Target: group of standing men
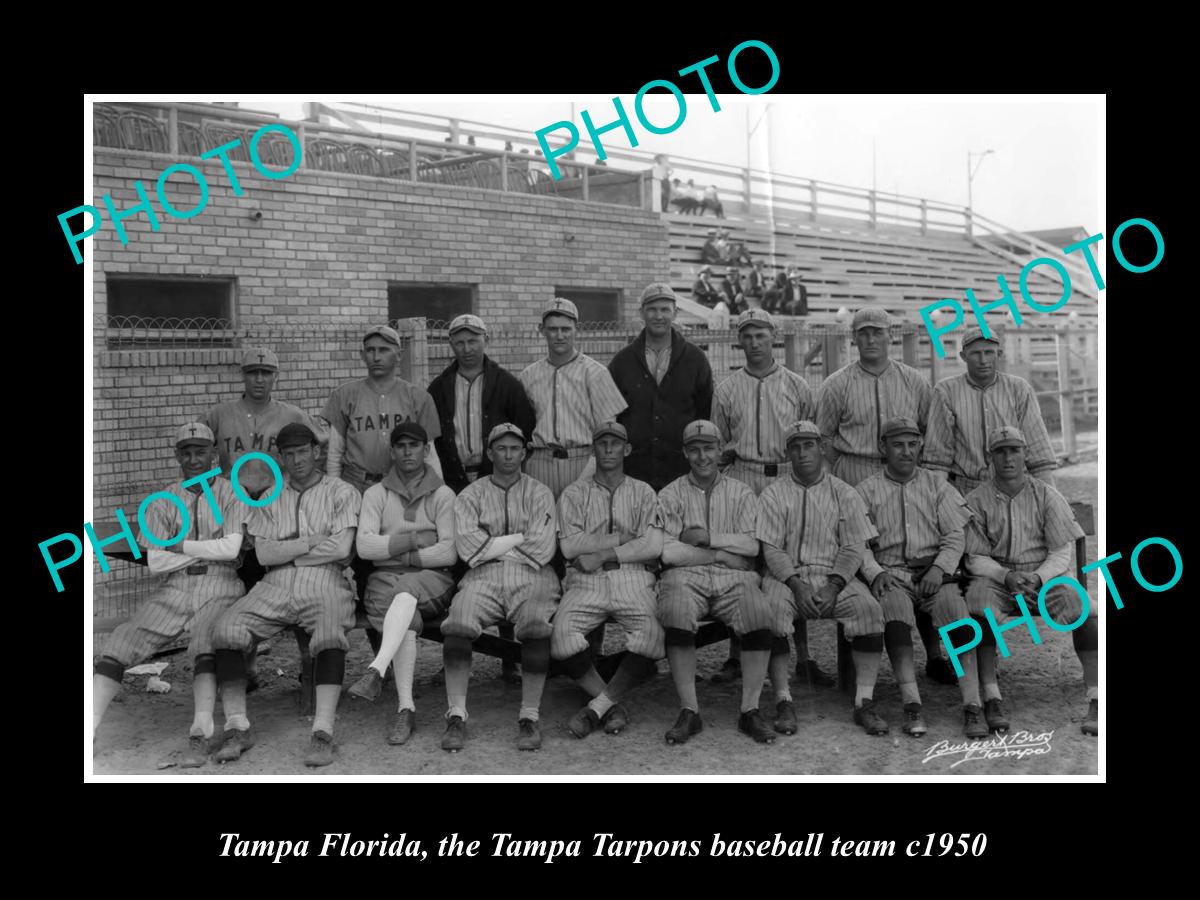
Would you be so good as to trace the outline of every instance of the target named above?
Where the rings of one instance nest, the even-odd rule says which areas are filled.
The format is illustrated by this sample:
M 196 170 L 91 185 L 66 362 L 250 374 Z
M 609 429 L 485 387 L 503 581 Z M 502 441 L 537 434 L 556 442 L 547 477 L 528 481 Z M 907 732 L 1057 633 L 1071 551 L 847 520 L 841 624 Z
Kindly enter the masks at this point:
M 967 372 L 931 387 L 916 370 L 890 358 L 889 317 L 882 309 L 861 309 L 851 326 L 860 357 L 828 378 L 815 397 L 803 378 L 774 361 L 775 322 L 763 309 L 746 310 L 735 325 L 746 364 L 715 387 L 706 355 L 674 329 L 675 295 L 667 284 L 651 284 L 640 296 L 644 330 L 605 367 L 574 347 L 579 313 L 571 300 L 553 299 L 540 315 L 548 355 L 514 377 L 487 356 L 488 328 L 477 315 L 458 316 L 448 330 L 455 361 L 424 390 L 399 378 L 400 337 L 388 326 L 368 330 L 361 349 L 368 376 L 336 388 L 318 419 L 271 398 L 279 363 L 271 350 L 250 348 L 243 357 L 245 395 L 178 429 L 174 450 L 184 479 L 167 489 L 179 502 L 150 506 L 148 564 L 166 583 L 110 640 L 94 670 L 94 730 L 125 671 L 181 635 L 190 620 L 195 713 L 183 766 L 203 766 L 213 749 L 213 714 L 218 688 L 226 717 L 214 759 L 230 763 L 254 745 L 245 695 L 255 646 L 290 626 L 304 630 L 315 660 L 315 714 L 306 765 L 333 762 L 333 730 L 357 599 L 366 612 L 375 659 L 349 693 L 374 701 L 391 666 L 399 700 L 387 741 L 403 745 L 416 727 L 412 690 L 417 638 L 428 619 L 442 619 L 447 708 L 443 749 L 464 748 L 472 643 L 486 627 L 508 623 L 521 645 L 519 749 L 540 748 L 539 706 L 552 657 L 593 698 L 567 724 L 575 736 L 627 728 L 630 713 L 620 701 L 666 655 L 682 708 L 666 742 L 683 743 L 702 729 L 695 682 L 697 629 L 706 617 L 724 621 L 739 639 L 718 679 L 743 679 L 739 730 L 766 744 L 799 728 L 788 682 L 788 634 L 795 635 L 798 674 L 816 686 L 833 683 L 807 656 L 806 620 L 838 619 L 851 643 L 856 672 L 854 720 L 872 735 L 889 730 L 872 697 L 882 651 L 887 649 L 903 699 L 904 732 L 925 733 L 910 631 L 917 626 L 926 645 L 928 674 L 961 687 L 967 736 L 1009 729 L 997 680 L 992 632 L 949 673 L 934 629 L 986 612 L 1014 614 L 1019 596 L 1070 570 L 1069 546 L 1080 533 L 1066 502 L 1047 481 L 1056 461 L 1030 385 L 999 370 L 999 341 L 974 330 L 962 342 Z M 1073 632 L 1091 701 L 1082 730 L 1097 733 L 1096 629 L 1090 618 Z M 611 619 L 624 629 L 627 654 L 607 682 L 595 667 L 594 634 Z M 242 455 L 266 451 L 282 465 L 282 486 L 262 459 L 246 460 L 238 480 L 250 499 L 277 492 L 268 505 L 246 505 L 226 479 Z M 1078 596 L 1060 587 L 1047 593 L 1054 618 L 1082 619 Z M 772 724 L 760 712 L 760 694 L 768 677 L 776 699 Z M 161 538 L 189 527 L 189 539 L 163 548 Z M 217 459 L 223 476 L 205 483 Z

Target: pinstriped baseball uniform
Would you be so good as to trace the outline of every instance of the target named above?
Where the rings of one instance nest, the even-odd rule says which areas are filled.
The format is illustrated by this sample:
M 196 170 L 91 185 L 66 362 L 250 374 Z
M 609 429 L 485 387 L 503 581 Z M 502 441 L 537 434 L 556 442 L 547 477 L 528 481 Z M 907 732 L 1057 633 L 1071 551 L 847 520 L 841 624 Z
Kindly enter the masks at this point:
M 503 619 L 513 623 L 517 640 L 550 638 L 552 620 L 560 594 L 560 583 L 549 563 L 554 556 L 557 522 L 553 495 L 542 482 L 523 474 L 508 489 L 497 485 L 491 476 L 477 480 L 465 488 L 455 499 L 455 542 L 458 555 L 471 568 L 461 580 L 441 629 L 444 635 L 458 635 L 474 641 L 485 628 Z M 526 540 L 497 559 L 482 563 L 476 562 L 495 536 L 522 533 Z
M 358 556 L 374 562 L 375 567 L 368 580 L 365 598 L 367 617 L 373 627 L 382 631 L 387 612 L 398 593 L 408 592 L 418 600 L 409 628 L 420 635 L 426 619 L 439 618 L 449 606 L 455 584 L 450 570 L 458 559 L 454 544 L 454 494 L 428 466 L 415 484 L 406 483 L 393 468 L 380 484 L 372 485 L 363 495 L 356 540 Z M 432 546 L 404 552 L 396 559 L 388 556 L 389 536 L 399 533 L 403 524 L 436 531 L 437 541 Z
M 392 429 L 401 422 L 415 421 L 424 428 L 431 442 L 440 436 L 440 422 L 434 402 L 428 392 L 397 377 L 393 386 L 386 394 L 380 394 L 364 379 L 348 382 L 335 389 L 323 409 L 322 416 L 346 440 L 342 466 L 342 479 L 353 485 L 362 493 L 369 484 L 378 482 L 392 467 L 389 436 Z
M 757 377 L 742 369 L 735 372 L 719 384 L 714 393 L 713 420 L 720 430 L 725 441 L 723 449 L 735 449 L 738 459 L 726 469 L 724 473 L 747 483 L 758 496 L 769 483 L 789 473 L 784 433 L 791 422 L 811 418 L 815 407 L 813 394 L 803 377 L 778 363 L 764 377 Z M 764 474 L 764 465 L 775 465 L 777 470 L 774 476 Z
M 1052 550 L 1073 542 L 1083 534 L 1067 501 L 1055 488 L 1036 478 L 1027 477 L 1022 490 L 1010 498 L 991 483 L 980 485 L 965 498 L 973 514 L 966 530 L 966 553 L 991 557 L 1009 570 L 1028 573 L 1038 569 Z M 966 601 L 971 613 L 981 615 L 989 605 L 997 615 L 1017 615 L 1019 610 L 1012 595 L 1002 583 L 985 576 L 972 575 L 968 583 Z M 1059 625 L 1077 621 L 1082 611 L 1082 601 L 1076 591 L 1066 585 L 1057 585 L 1046 594 L 1047 610 Z M 1026 606 L 1036 615 L 1037 596 L 1026 596 Z M 1072 574 L 1068 566 L 1067 572 L 1043 572 L 1043 582 L 1062 574 Z M 1095 616 L 1095 605 L 1090 604 L 1089 617 Z
M 290 423 L 304 424 L 319 436 L 325 431 L 310 416 L 294 405 L 274 400 L 261 412 L 255 413 L 243 398 L 235 401 L 219 404 L 210 409 L 204 420 L 214 434 L 223 478 L 229 478 L 234 463 L 249 452 L 267 452 L 282 467 L 281 459 L 275 443 L 279 430 Z M 252 496 L 257 496 L 260 491 L 273 488 L 275 480 L 270 468 L 262 460 L 252 459 L 242 466 L 238 473 L 239 484 Z
M 310 651 L 314 656 L 327 649 L 350 649 L 344 632 L 355 624 L 354 594 L 344 572 L 350 557 L 314 565 L 286 564 L 270 567 L 266 575 L 218 621 L 213 633 L 215 648 L 245 650 L 296 623 L 312 636 Z M 248 521 L 249 533 L 259 541 L 286 541 L 321 533 L 336 534 L 356 527 L 362 498 L 348 483 L 326 475 L 301 493 L 287 483 L 273 503 L 254 509 Z M 320 544 L 309 553 L 320 553 Z
M 236 560 L 224 561 L 204 560 L 155 548 L 147 541 L 144 532 L 138 538 L 139 545 L 152 547 L 150 554 L 161 554 L 175 570 L 167 574 L 159 587 L 139 608 L 132 620 L 117 627 L 108 640 L 104 653 L 127 668 L 138 664 L 179 637 L 191 621 L 188 653 L 193 660 L 197 655 L 213 653 L 212 634 L 214 622 L 246 591 L 236 572 Z M 239 533 L 251 510 L 238 500 L 229 482 L 218 478 L 208 482 L 224 522 L 217 526 L 211 507 L 200 489 L 194 494 L 178 481 L 162 489 L 184 500 L 192 526 L 185 541 L 208 541 Z M 150 532 L 160 540 L 172 539 L 182 531 L 182 516 L 177 505 L 163 498 L 154 501 L 146 508 L 145 523 Z
M 579 477 L 590 459 L 593 429 L 603 422 L 613 420 L 627 408 L 627 403 L 605 367 L 585 354 L 578 352 L 571 361 L 556 367 L 544 358 L 523 369 L 519 378 L 536 410 L 537 420 L 530 442 L 530 451 L 524 467 L 525 472 L 549 486 L 556 501 L 565 487 Z M 566 458 L 553 456 L 553 447 L 566 454 Z
M 625 563 L 616 568 L 587 573 L 570 566 L 563 583 L 563 597 L 555 617 L 550 653 L 554 659 L 564 659 L 586 650 L 589 644 L 586 635 L 611 617 L 626 631 L 626 649 L 655 660 L 665 655 L 663 630 L 656 617 L 655 575 L 644 563 Z M 576 481 L 565 489 L 558 505 L 558 534 L 562 541 L 581 535 L 597 535 L 627 532 L 639 539 L 653 528 L 663 528 L 657 496 L 648 483 L 626 476 L 613 492 L 592 478 Z
M 710 615 L 724 622 L 739 635 L 763 626 L 761 622 L 769 613 L 759 588 L 759 577 L 753 569 L 745 571 L 710 564 L 695 566 L 673 566 L 664 570 L 658 584 L 658 615 L 663 627 L 696 632 L 700 620 Z M 666 548 L 687 528 L 702 527 L 713 533 L 738 533 L 754 537 L 760 505 L 751 488 L 741 481 L 719 474 L 709 492 L 698 486 L 690 472 L 667 485 L 659 494 Z
M 1003 425 L 1014 425 L 1022 431 L 1027 442 L 1026 463 L 1028 470 L 1037 475 L 1057 468 L 1056 457 L 1032 386 L 1024 379 L 1005 373 L 997 373 L 994 382 L 986 388 L 978 387 L 966 373 L 943 380 L 935 386 L 923 453 L 923 463 L 927 468 L 949 472 L 960 492 L 967 495 L 977 484 L 992 481 L 990 454 L 986 450 L 988 432 Z
M 482 420 L 482 397 L 484 385 L 483 372 L 479 373 L 474 379 L 469 380 L 459 373 L 455 376 L 455 409 L 454 413 L 455 443 L 458 454 L 464 468 L 480 466 L 484 457 L 484 440 Z M 467 472 L 468 481 L 473 481 L 477 473 Z
M 913 574 L 908 562 L 937 555 L 934 564 L 946 574 L 952 574 L 960 562 L 966 543 L 964 528 L 971 515 L 960 494 L 949 484 L 918 467 L 909 482 L 896 482 L 884 471 L 861 482 L 856 488 L 866 505 L 869 517 L 879 533 L 879 538 L 865 549 L 861 571 L 869 585 L 885 569 L 901 584 L 900 590 L 886 593 L 880 602 L 886 622 L 896 621 L 915 626 L 914 605 L 931 615 L 937 628 L 968 615 L 962 593 L 957 584 L 945 584 L 932 597 L 924 598 L 915 591 Z
M 815 422 L 838 455 L 831 473 L 852 486 L 884 469 L 884 460 L 878 445 L 882 424 L 899 415 L 914 420 L 923 433 L 926 429 L 932 400 L 932 388 L 919 371 L 895 360 L 889 360 L 887 368 L 878 375 L 871 374 L 857 361 L 839 369 L 822 384 L 817 398 Z
M 793 620 L 802 614 L 786 581 L 796 574 L 815 591 L 822 588 L 831 574 L 839 574 L 847 583 L 826 617 L 841 621 L 849 638 L 882 633 L 884 622 L 880 606 L 865 585 L 854 577 L 861 564 L 864 543 L 877 535 L 861 498 L 855 490 L 836 477 L 824 472 L 820 480 L 806 488 L 792 476 L 774 482 L 763 492 L 756 536 L 761 540 L 769 572 L 763 579 L 763 591 L 771 602 L 775 618 L 774 632 L 778 635 L 790 633 Z

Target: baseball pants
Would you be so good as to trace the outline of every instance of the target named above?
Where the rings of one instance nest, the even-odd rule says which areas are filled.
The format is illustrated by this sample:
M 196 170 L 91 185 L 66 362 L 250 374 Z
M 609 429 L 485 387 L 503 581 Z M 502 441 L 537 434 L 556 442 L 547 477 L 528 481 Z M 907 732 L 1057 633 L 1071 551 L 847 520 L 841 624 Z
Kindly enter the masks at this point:
M 515 637 L 519 641 L 551 638 L 552 630 L 551 621 L 557 608 L 560 594 L 560 583 L 551 566 L 542 566 L 537 572 L 522 563 L 501 559 L 488 562 L 469 571 L 462 579 L 441 627 L 443 635 L 463 637 L 473 642 L 484 629 L 503 620 L 513 622 Z
M 833 466 L 833 473 L 836 477 L 852 486 L 856 486 L 867 478 L 884 470 L 885 466 L 884 460 L 876 457 L 868 457 L 849 454 L 843 454 L 837 458 Z
M 214 653 L 213 632 L 215 623 L 246 591 L 233 566 L 209 563 L 205 574 L 188 575 L 183 571 L 171 573 L 165 584 L 145 601 L 131 621 L 118 626 L 110 636 L 103 654 L 127 668 L 137 665 L 177 639 L 190 624 L 189 657 Z
M 982 616 L 985 609 L 991 608 L 998 619 L 1001 615 L 1009 617 L 1021 614 L 1014 597 L 1003 584 L 986 577 L 971 576 L 966 591 L 966 604 L 971 615 Z M 1056 585 L 1046 594 L 1045 604 L 1047 612 L 1052 619 L 1061 626 L 1071 625 L 1081 618 L 1083 611 L 1083 600 L 1073 588 L 1066 585 Z M 1032 615 L 1039 615 L 1037 596 L 1023 595 L 1027 607 Z M 1011 567 L 1015 572 L 1034 572 L 1039 564 L 1031 563 Z M 1088 618 L 1096 618 L 1095 603 L 1089 602 Z
M 365 605 L 368 620 L 372 627 L 382 632 L 386 615 L 396 595 L 405 592 L 417 598 L 417 606 L 408 629 L 419 634 L 423 631 L 425 621 L 440 618 L 447 610 L 454 593 L 455 586 L 453 578 L 445 570 L 414 568 L 386 568 L 375 570 L 370 577 L 366 588 Z
M 743 571 L 715 565 L 671 567 L 663 572 L 658 585 L 658 618 L 664 628 L 697 632 L 700 621 L 708 616 L 724 622 L 738 635 L 765 627 L 764 622 L 770 621 L 770 610 L 759 587 L 759 576 L 753 571 Z
M 881 606 L 861 581 L 853 578 L 839 594 L 831 610 L 823 618 L 835 619 L 844 626 L 846 639 L 883 634 L 885 621 Z M 763 592 L 770 602 L 773 616 L 771 631 L 775 636 L 785 636 L 792 633 L 796 618 L 815 618 L 802 613 L 790 589 L 769 575 L 763 579 Z M 798 572 L 800 578 L 808 583 L 815 592 L 825 586 L 829 572 L 818 568 L 801 566 Z
M 355 626 L 355 596 L 340 566 L 325 565 L 306 567 L 285 566 L 272 570 L 248 593 L 234 604 L 216 623 L 213 633 L 213 648 L 245 651 L 291 626 L 298 625 L 311 636 L 310 651 L 314 657 L 324 650 L 350 650 L 345 632 Z
M 550 450 L 535 448 L 531 449 L 524 464 L 524 472 L 548 487 L 557 501 L 565 488 L 579 478 L 587 466 L 593 452 L 589 447 L 569 450 L 571 456 L 567 458 L 555 458 Z
M 792 470 L 790 462 L 785 461 L 778 464 L 778 473 L 774 476 L 767 476 L 764 472 L 762 465 L 748 462 L 737 459 L 724 470 L 724 474 L 737 479 L 750 487 L 754 492 L 756 496 L 760 496 L 767 486 L 777 480 L 788 477 Z
M 889 567 L 885 570 L 902 584 L 899 589 L 886 592 L 879 602 L 885 623 L 898 622 L 914 628 L 916 624 L 915 609 L 930 615 L 936 629 L 968 616 L 967 606 L 958 583 L 945 584 L 931 597 L 921 597 L 916 590 L 912 574 L 906 567 Z
M 563 584 L 564 593 L 554 618 L 551 639 L 551 655 L 553 659 L 566 659 L 587 650 L 589 646 L 587 635 L 612 617 L 626 632 L 626 650 L 655 660 L 665 656 L 663 629 L 656 616 L 655 577 L 641 565 L 628 564 L 618 569 L 587 574 L 570 568 Z

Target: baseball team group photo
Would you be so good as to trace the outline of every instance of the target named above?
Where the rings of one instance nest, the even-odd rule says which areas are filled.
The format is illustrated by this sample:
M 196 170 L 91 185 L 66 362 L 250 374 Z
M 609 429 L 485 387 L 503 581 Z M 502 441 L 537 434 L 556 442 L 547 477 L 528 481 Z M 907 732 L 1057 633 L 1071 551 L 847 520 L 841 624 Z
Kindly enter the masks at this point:
M 777 145 L 794 129 L 857 109 L 783 101 L 746 107 L 744 134 L 637 149 L 616 143 L 559 154 L 553 174 L 525 121 L 553 104 L 286 103 L 93 102 L 92 183 L 122 227 L 94 233 L 87 247 L 93 303 L 91 646 L 91 771 L 95 776 L 798 776 L 1095 775 L 1102 716 L 1098 608 L 1053 578 L 1075 576 L 1096 597 L 1098 486 L 1097 304 L 1085 263 L 1066 258 L 1076 292 L 1052 312 L 1017 322 L 993 296 L 1029 262 L 1086 237 L 1095 200 L 1049 199 L 1020 231 L 979 214 L 971 193 L 993 150 L 966 149 L 967 205 L 878 188 L 872 146 L 870 187 L 800 177 Z M 1007 152 L 1090 159 L 1079 193 L 1096 183 L 1095 101 L 1026 108 L 1077 128 L 1070 146 L 1016 145 Z M 940 354 L 919 310 L 965 293 L 992 302 L 986 317 L 942 332 Z M 913 100 L 912 115 L 959 129 L 982 113 Z M 1049 308 L 1063 285 L 1045 270 L 1020 284 Z M 1057 624 L 1030 641 L 1022 597 L 1038 607 Z M 158 179 L 176 163 L 189 163 L 204 179 Z

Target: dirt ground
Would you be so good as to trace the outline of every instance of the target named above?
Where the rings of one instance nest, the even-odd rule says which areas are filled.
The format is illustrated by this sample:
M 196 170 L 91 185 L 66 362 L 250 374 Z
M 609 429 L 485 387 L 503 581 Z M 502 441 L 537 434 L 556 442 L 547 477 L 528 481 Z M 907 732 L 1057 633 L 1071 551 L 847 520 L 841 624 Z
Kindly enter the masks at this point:
M 715 685 L 707 682 L 726 657 L 725 642 L 699 650 L 699 695 L 704 730 L 683 747 L 668 747 L 662 737 L 679 710 L 666 662 L 659 662 L 659 674 L 629 695 L 630 728 L 618 737 L 598 733 L 579 741 L 566 730 L 566 721 L 587 698 L 567 677 L 548 681 L 541 710 L 543 749 L 525 754 L 515 747 L 520 688 L 499 680 L 500 661 L 476 654 L 471 683 L 467 747 L 455 755 L 440 750 L 446 694 L 434 678 L 441 665 L 441 645 L 421 640 L 416 672 L 417 732 L 402 748 L 385 744 L 397 698 L 390 682 L 374 705 L 344 695 L 337 713 L 335 764 L 315 771 L 302 764 L 312 720 L 297 714 L 299 660 L 294 639 L 284 635 L 258 660 L 262 687 L 249 697 L 249 711 L 259 742 L 235 764 L 179 770 L 191 719 L 190 665 L 182 652 L 165 657 L 171 663 L 162 677 L 173 685 L 170 694 L 145 693 L 146 676 L 129 676 L 97 734 L 93 759 L 95 776 L 335 775 L 536 776 L 541 775 L 686 776 L 709 775 L 1081 775 L 1097 773 L 1098 741 L 1081 733 L 1078 725 L 1087 705 L 1081 670 L 1069 635 L 1040 628 L 1044 644 L 1034 647 L 1023 628 L 1007 632 L 1013 656 L 1001 661 L 1001 681 L 1014 732 L 1049 733 L 1049 751 L 1023 758 L 964 759 L 962 754 L 925 758 L 937 742 L 964 743 L 960 697 L 957 689 L 924 678 L 924 653 L 917 640 L 918 682 L 930 731 L 919 739 L 900 733 L 901 701 L 885 654 L 875 695 L 893 728 L 887 736 L 869 737 L 851 721 L 851 698 L 831 688 L 814 692 L 792 681 L 801 730 L 768 746 L 757 745 L 736 730 L 741 684 Z M 1092 462 L 1059 471 L 1056 483 L 1069 500 L 1096 503 L 1096 465 Z M 834 671 L 836 658 L 834 623 L 809 623 L 811 653 L 826 671 Z M 359 678 L 372 656 L 363 631 L 354 631 L 347 660 L 346 685 Z M 620 630 L 610 625 L 606 649 L 620 648 Z M 763 713 L 771 714 L 774 704 L 769 686 L 763 693 Z M 1096 538 L 1088 536 L 1089 559 L 1096 559 Z

